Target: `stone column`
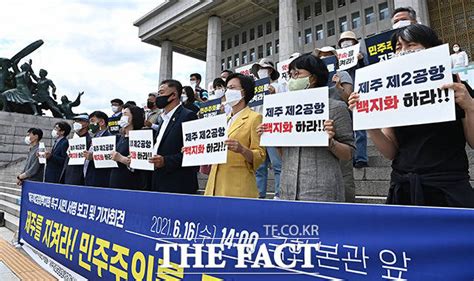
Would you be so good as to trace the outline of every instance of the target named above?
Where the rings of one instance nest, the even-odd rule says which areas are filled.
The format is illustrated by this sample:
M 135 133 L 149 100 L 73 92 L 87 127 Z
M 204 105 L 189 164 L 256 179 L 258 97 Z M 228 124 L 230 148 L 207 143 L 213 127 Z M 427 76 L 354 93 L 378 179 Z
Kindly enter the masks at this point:
M 427 1 L 423 0 L 394 0 L 394 5 L 395 9 L 401 7 L 405 7 L 409 6 L 413 8 L 416 11 L 417 15 L 417 21 L 422 23 L 424 25 L 430 26 L 429 19 L 429 15 Z
M 279 61 L 281 61 L 289 59 L 290 55 L 296 52 L 299 52 L 297 37 L 298 28 L 297 21 L 297 1 L 293 0 L 279 0 Z
M 172 78 L 172 42 L 168 40 L 166 40 L 161 43 L 161 53 L 160 64 L 159 79 L 159 83 L 164 80 Z
M 201 83 L 201 88 L 207 89 L 207 85 L 220 75 L 221 45 L 221 21 L 220 17 L 216 16 L 211 16 L 208 20 L 207 42 L 206 59 L 206 77 L 205 84 Z

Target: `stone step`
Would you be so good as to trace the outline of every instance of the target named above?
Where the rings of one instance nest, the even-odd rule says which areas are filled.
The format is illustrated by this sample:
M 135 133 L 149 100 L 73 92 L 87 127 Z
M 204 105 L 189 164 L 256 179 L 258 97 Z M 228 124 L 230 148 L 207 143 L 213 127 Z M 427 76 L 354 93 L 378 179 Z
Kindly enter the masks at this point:
M 21 189 L 20 185 L 19 187 L 15 182 L 12 182 L 0 181 L 0 186 L 6 187 L 13 188 Z
M 3 200 L 7 202 L 15 204 L 19 206 L 20 206 L 21 201 L 21 197 L 17 195 L 10 194 L 8 193 L 0 192 L 0 200 Z
M 2 199 L 0 199 L 0 210 L 2 210 L 14 216 L 19 217 L 20 215 L 20 205 L 6 201 Z
M 19 228 L 19 217 L 13 215 L 6 212 L 4 212 L 5 223 L 5 227 L 7 228 L 13 232 L 17 232 Z
M 21 196 L 21 189 L 18 188 L 4 187 L 0 185 L 0 193 L 5 193 L 18 196 Z
M 356 196 L 355 203 L 375 204 L 385 204 L 386 200 L 386 197 L 380 196 Z

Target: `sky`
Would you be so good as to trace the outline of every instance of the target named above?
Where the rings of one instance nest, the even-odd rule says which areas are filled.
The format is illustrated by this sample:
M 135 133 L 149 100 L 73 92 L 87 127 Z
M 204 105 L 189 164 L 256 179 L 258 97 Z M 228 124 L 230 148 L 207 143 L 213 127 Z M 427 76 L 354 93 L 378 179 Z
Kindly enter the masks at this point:
M 125 101 L 134 100 L 139 106 L 145 104 L 148 93 L 157 91 L 160 61 L 160 48 L 142 42 L 138 37 L 138 29 L 132 23 L 164 1 L 152 0 L 47 0 L 43 1 L 1 0 L 3 14 L 0 18 L 0 57 L 9 58 L 34 41 L 41 39 L 45 42 L 41 47 L 21 61 L 19 65 L 32 58 L 32 67 L 37 76 L 40 68 L 48 70 L 48 78 L 52 80 L 57 88 L 58 101 L 63 94 L 74 100 L 79 92 L 84 91 L 80 106 L 73 109 L 75 113 L 90 112 L 97 110 L 102 110 L 111 115 L 110 100 L 117 97 Z M 205 74 L 205 62 L 175 53 L 173 57 L 173 78 L 179 80 L 184 84 L 189 84 L 189 74 L 195 72 Z

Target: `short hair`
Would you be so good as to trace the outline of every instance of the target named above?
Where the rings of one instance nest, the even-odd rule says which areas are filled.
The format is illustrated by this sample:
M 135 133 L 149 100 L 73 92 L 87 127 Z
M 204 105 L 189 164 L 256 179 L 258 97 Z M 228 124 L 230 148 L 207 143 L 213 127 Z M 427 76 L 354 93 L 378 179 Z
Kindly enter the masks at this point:
M 394 49 L 395 49 L 397 41 L 401 39 L 406 42 L 418 43 L 422 45 L 426 48 L 429 48 L 441 45 L 442 41 L 438 37 L 435 31 L 429 27 L 421 24 L 414 24 L 395 30 L 395 31 L 391 38 L 391 43 Z
M 185 86 L 184 88 L 183 86 L 183 91 L 187 97 L 187 99 L 186 103 L 191 103 L 195 101 L 194 90 L 189 86 Z
M 190 76 L 191 79 L 193 76 L 198 80 L 202 81 L 202 78 L 200 74 L 198 73 L 192 73 Z
M 216 78 L 217 79 L 214 79 L 213 83 L 213 87 L 215 90 L 217 86 L 225 87 L 225 81 L 221 78 Z
M 107 114 L 101 111 L 96 111 L 92 112 L 89 116 L 89 119 L 92 119 L 90 118 L 95 117 L 99 119 L 103 119 L 107 125 L 108 123 L 108 118 Z
M 112 103 L 117 103 L 121 106 L 125 104 L 124 103 L 121 99 L 117 98 L 113 99 L 109 102 Z
M 233 71 L 226 69 L 220 72 L 222 73 L 220 74 L 224 73 L 228 73 L 229 75 L 234 73 L 233 72 Z
M 133 130 L 138 130 L 143 128 L 144 126 L 145 116 L 144 111 L 142 108 L 128 104 L 130 105 L 127 107 L 130 111 L 132 116 L 132 124 Z
M 40 141 L 42 139 L 43 135 L 43 131 L 39 128 L 31 128 L 27 130 L 28 135 L 30 133 L 34 135 L 38 136 L 38 141 Z
M 292 61 L 288 67 L 289 71 L 297 69 L 302 69 L 306 70 L 316 77 L 317 81 L 316 87 L 328 86 L 329 72 L 326 65 L 323 60 L 315 56 L 311 53 L 306 53 L 296 58 Z
M 178 98 L 181 95 L 182 91 L 183 88 L 181 83 L 179 81 L 171 79 L 167 79 L 167 80 L 162 81 L 160 85 L 166 84 L 167 86 L 171 88 L 175 88 L 177 92 Z
M 254 96 L 255 92 L 255 84 L 254 79 L 248 76 L 238 73 L 233 73 L 229 75 L 229 76 L 226 80 L 226 88 L 230 80 L 235 78 L 239 80 L 242 88 L 244 91 L 244 95 L 245 105 L 246 103 L 247 105 Z
M 416 11 L 411 7 L 407 6 L 409 7 L 400 7 L 395 9 L 392 14 L 392 18 L 398 13 L 402 12 L 406 12 L 410 15 L 409 16 L 411 19 L 416 21 L 417 15 L 416 16 Z
M 71 130 L 71 126 L 66 122 L 64 121 L 60 121 L 56 123 L 55 126 L 58 126 L 61 131 L 64 131 L 64 136 L 68 136 Z
M 149 93 L 148 96 L 150 96 L 157 97 L 157 93 L 153 92 L 151 93 Z
M 127 104 L 135 106 L 137 105 L 135 101 L 128 101 L 124 104 Z

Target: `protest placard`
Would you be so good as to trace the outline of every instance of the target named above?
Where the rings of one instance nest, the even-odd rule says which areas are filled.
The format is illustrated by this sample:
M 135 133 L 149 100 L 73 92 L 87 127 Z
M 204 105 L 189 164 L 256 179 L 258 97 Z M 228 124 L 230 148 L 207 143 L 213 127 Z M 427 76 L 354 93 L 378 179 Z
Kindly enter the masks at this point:
M 339 70 L 346 70 L 351 68 L 357 65 L 358 61 L 357 57 L 360 51 L 360 45 L 359 43 L 358 44 L 343 49 L 339 49 L 337 50 L 339 65 Z
M 205 118 L 215 116 L 221 113 L 221 97 L 217 99 L 210 100 L 208 101 L 200 104 L 200 106 L 198 114 L 198 118 Z
M 113 134 L 118 134 L 120 130 L 119 121 L 121 117 L 122 116 L 118 116 L 112 117 L 112 116 L 108 118 L 108 125 L 109 131 Z
M 255 81 L 255 90 L 254 97 L 249 101 L 248 106 L 251 108 L 259 106 L 263 104 L 264 96 L 268 94 L 269 92 L 268 87 L 269 89 L 270 82 L 270 78 L 266 78 L 260 79 Z
M 281 146 L 285 147 L 298 146 L 328 146 L 328 136 L 324 129 L 324 121 L 328 119 L 329 115 L 328 111 L 329 107 L 328 102 L 328 87 L 316 88 L 291 92 L 291 99 L 288 95 L 282 94 L 269 95 L 265 98 L 264 103 L 263 117 L 264 131 L 262 135 L 260 144 L 263 146 Z
M 254 76 L 251 71 L 252 65 L 254 64 L 248 64 L 243 66 L 242 66 L 235 69 L 235 73 L 240 73 L 244 75 L 249 76 L 253 78 L 254 78 Z
M 45 152 L 46 152 L 45 146 L 44 142 L 40 142 L 39 144 L 38 151 L 38 159 L 40 164 L 46 164 Z
M 369 37 L 365 39 L 365 43 L 367 50 L 368 60 L 369 64 L 379 63 L 377 62 L 382 61 L 388 60 L 392 58 L 394 54 L 394 47 L 391 43 L 391 38 L 395 30 L 388 30 L 388 31 Z
M 442 85 L 453 82 L 451 70 L 448 44 L 443 45 L 375 64 L 356 71 L 356 78 L 355 89 L 360 95 L 360 99 L 353 111 L 354 130 L 359 130 L 402 126 L 441 122 L 455 120 L 455 107 L 454 94 L 452 90 L 442 90 L 438 88 Z
M 211 117 L 182 123 L 183 135 L 183 141 L 184 145 L 183 152 L 183 158 L 182 165 L 183 167 L 226 163 L 227 159 L 227 147 L 224 143 L 227 138 L 227 117 L 223 114 Z
M 141 170 L 147 170 L 154 171 L 154 164 L 147 161 L 153 156 L 153 130 L 130 130 L 129 133 L 129 149 L 131 162 L 130 165 L 131 168 Z
M 289 69 L 289 64 L 296 58 L 290 58 L 292 59 L 285 60 L 277 63 L 277 70 L 280 74 L 278 81 L 282 86 L 283 84 L 284 89 L 288 90 L 288 82 L 290 78 L 288 73 Z
M 330 86 L 334 86 L 335 84 L 332 80 L 333 76 L 336 74 L 337 66 L 337 57 L 335 56 L 332 56 L 321 59 L 323 60 L 323 61 L 326 65 L 328 69 L 329 73 L 328 79 L 328 83 Z
M 116 136 L 108 136 L 105 137 L 92 138 L 92 147 L 94 164 L 96 168 L 114 168 L 118 167 L 117 162 L 112 159 L 112 152 L 115 151 L 116 143 Z
M 87 149 L 86 142 L 86 137 L 79 137 L 70 139 L 69 140 L 68 156 L 69 158 L 68 165 L 83 165 L 85 161 L 84 153 Z

